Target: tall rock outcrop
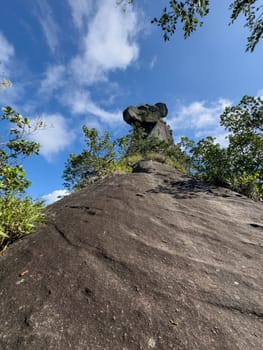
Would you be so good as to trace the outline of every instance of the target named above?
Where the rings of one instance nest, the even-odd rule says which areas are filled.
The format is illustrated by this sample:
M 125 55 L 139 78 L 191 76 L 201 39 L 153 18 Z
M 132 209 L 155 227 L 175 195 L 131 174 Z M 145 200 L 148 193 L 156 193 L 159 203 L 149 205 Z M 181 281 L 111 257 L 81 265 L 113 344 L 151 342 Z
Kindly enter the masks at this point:
M 72 349 L 77 350 L 145 350 L 149 349 L 164 350 L 260 350 L 263 343 L 263 281 L 262 277 L 263 215 L 263 206 L 227 189 L 215 187 L 192 179 L 165 165 L 149 161 L 140 163 L 134 174 L 114 176 L 69 196 L 47 208 L 47 223 L 34 234 L 13 244 L 0 259 L 1 306 L 0 311 L 0 350 Z
M 173 140 L 172 133 L 171 129 L 167 125 L 164 120 L 168 113 L 168 109 L 165 103 L 160 103 L 160 102 L 153 105 L 147 104 L 135 107 L 136 106 L 130 106 L 126 108 L 123 112 L 123 117 L 124 121 L 133 126 L 133 128 L 142 128 L 145 132 L 147 137 L 153 136 L 158 138 L 170 144 L 173 144 Z

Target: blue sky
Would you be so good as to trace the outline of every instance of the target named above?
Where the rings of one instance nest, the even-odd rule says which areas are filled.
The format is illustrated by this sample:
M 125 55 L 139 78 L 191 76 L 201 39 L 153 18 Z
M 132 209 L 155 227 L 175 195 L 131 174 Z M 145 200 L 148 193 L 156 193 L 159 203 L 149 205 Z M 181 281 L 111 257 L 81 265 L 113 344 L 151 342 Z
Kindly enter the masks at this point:
M 135 1 L 135 7 L 130 7 L 124 13 L 114 0 L 8 0 L 1 8 L 0 39 L 0 75 L 12 80 L 13 88 L 0 91 L 0 106 L 9 105 L 32 120 L 42 119 L 48 127 L 31 136 L 42 145 L 40 155 L 25 161 L 24 165 L 32 185 L 28 192 L 34 198 L 46 198 L 51 201 L 57 193 L 63 193 L 63 185 L 62 175 L 69 153 L 80 153 L 83 147 L 83 140 L 81 128 L 84 124 L 102 131 L 107 130 L 115 137 L 125 135 L 129 128 L 122 120 L 122 112 L 127 106 L 147 103 L 166 102 L 169 111 L 167 121 L 172 126 L 175 142 L 182 136 L 188 136 L 196 140 L 209 135 L 216 136 L 219 142 L 224 143 L 225 132 L 219 125 L 219 117 L 225 106 L 238 103 L 243 95 L 263 95 L 263 72 L 262 68 L 263 42 L 258 45 L 253 54 L 245 52 L 247 31 L 243 27 L 243 19 L 238 20 L 233 26 L 228 26 L 230 12 L 228 8 L 230 1 L 211 1 L 211 9 L 203 27 L 193 34 L 189 40 L 183 40 L 180 30 L 169 43 L 164 43 L 160 29 L 150 23 L 151 19 L 159 14 L 166 2 Z

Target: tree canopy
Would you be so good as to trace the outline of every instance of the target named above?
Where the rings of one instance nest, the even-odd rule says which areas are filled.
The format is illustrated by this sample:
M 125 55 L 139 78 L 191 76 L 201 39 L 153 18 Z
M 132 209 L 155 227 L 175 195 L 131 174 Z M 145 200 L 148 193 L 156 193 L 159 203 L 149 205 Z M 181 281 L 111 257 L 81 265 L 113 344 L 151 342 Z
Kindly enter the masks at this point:
M 191 164 L 192 174 L 204 180 L 212 182 L 218 185 L 222 185 L 244 194 L 256 200 L 263 199 L 263 103 L 263 99 L 249 96 L 244 96 L 238 105 L 226 108 L 224 112 L 221 116 L 221 125 L 225 127 L 229 133 L 228 137 L 228 146 L 222 147 L 217 143 L 215 143 L 215 138 L 209 137 L 201 140 L 196 144 L 191 143 L 189 147 L 191 158 Z
M 164 8 L 160 16 L 155 17 L 152 21 L 152 23 L 156 23 L 161 29 L 163 32 L 164 41 L 168 41 L 176 31 L 179 23 L 181 23 L 183 31 L 184 38 L 189 37 L 198 27 L 203 25 L 203 18 L 209 14 L 211 0 L 186 0 L 182 1 L 176 0 L 170 0 Z M 232 0 L 229 4 L 229 8 L 231 12 L 229 24 L 233 24 L 243 14 L 245 21 L 244 27 L 248 28 L 249 34 L 247 41 L 246 51 L 253 52 L 256 46 L 262 38 L 263 34 L 263 5 L 262 0 Z M 133 3 L 135 0 L 127 0 L 128 3 Z M 119 3 L 124 2 L 119 0 Z
M 110 135 L 107 131 L 102 135 L 94 128 L 90 129 L 86 126 L 83 126 L 82 130 L 83 130 L 85 141 L 85 147 L 79 155 L 71 153 L 65 165 L 65 169 L 63 174 L 64 186 L 68 189 L 78 190 L 92 183 L 105 177 L 115 171 L 121 166 L 120 161 L 120 153 L 123 148 L 125 148 L 125 140 L 122 138 L 112 141 Z
M 151 159 L 167 163 L 176 167 L 185 172 L 185 164 L 188 160 L 178 146 L 170 144 L 154 136 L 147 137 L 145 131 L 141 128 L 132 128 L 128 135 L 113 140 L 108 132 L 104 132 L 101 136 L 96 129 L 90 129 L 86 126 L 82 126 L 85 140 L 85 147 L 80 154 L 70 154 L 68 159 L 65 165 L 65 169 L 63 174 L 64 186 L 70 190 L 78 190 L 88 185 L 104 178 L 113 173 L 128 173 L 132 171 L 132 167 L 141 159 Z
M 184 136 L 177 145 L 171 145 L 155 137 L 146 137 L 145 132 L 139 128 L 132 129 L 129 134 L 119 139 L 112 141 L 110 135 L 106 132 L 101 137 L 96 129 L 90 129 L 84 126 L 83 130 L 85 138 L 86 147 L 80 155 L 70 154 L 63 175 L 65 181 L 64 185 L 69 189 L 78 190 L 117 171 L 128 172 L 132 170 L 132 166 L 141 159 L 151 159 L 171 165 L 182 171 L 200 179 L 207 181 L 216 185 L 228 187 L 255 200 L 263 200 L 263 100 L 259 98 L 244 96 L 238 105 L 226 108 L 221 117 L 221 124 L 228 132 L 228 145 L 224 147 L 220 146 L 213 137 L 209 136 L 197 142 L 192 141 Z

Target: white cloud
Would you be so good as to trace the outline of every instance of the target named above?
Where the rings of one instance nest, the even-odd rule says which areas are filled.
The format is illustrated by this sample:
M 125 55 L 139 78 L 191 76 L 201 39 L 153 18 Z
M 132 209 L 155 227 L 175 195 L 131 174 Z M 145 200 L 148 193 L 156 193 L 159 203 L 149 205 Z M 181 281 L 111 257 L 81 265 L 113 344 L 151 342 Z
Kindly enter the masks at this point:
M 179 104 L 176 111 L 172 117 L 168 118 L 168 122 L 176 134 L 181 133 L 179 134 L 191 133 L 197 138 L 202 138 L 208 136 L 212 136 L 216 137 L 218 142 L 222 145 L 226 145 L 228 141 L 224 138 L 227 134 L 224 128 L 220 126 L 220 116 L 224 110 L 227 106 L 231 105 L 231 101 L 226 99 L 219 99 L 212 103 L 207 103 L 204 101 L 196 101 L 191 103 L 187 105 Z
M 48 45 L 50 49 L 53 53 L 55 52 L 59 45 L 58 35 L 59 31 L 59 28 L 54 18 L 52 9 L 51 8 L 46 0 L 38 0 L 37 3 L 37 17 L 40 23 L 45 37 Z
M 124 13 L 121 6 L 116 6 L 115 0 L 99 0 L 91 5 L 91 0 L 67 0 L 70 7 L 74 23 L 78 28 L 83 30 L 80 43 L 80 50 L 69 62 L 64 65 L 59 64 L 51 66 L 46 70 L 44 78 L 40 83 L 39 93 L 50 98 L 55 90 L 60 91 L 55 96 L 61 104 L 69 108 L 72 114 L 88 117 L 87 124 L 94 124 L 96 119 L 100 122 L 110 124 L 117 123 L 122 121 L 122 111 L 108 111 L 101 107 L 98 102 L 94 102 L 90 94 L 86 89 L 87 85 L 93 85 L 99 82 L 105 82 L 105 91 L 113 84 L 108 81 L 108 76 L 109 72 L 119 69 L 124 70 L 133 62 L 137 59 L 139 52 L 139 48 L 135 38 L 138 31 L 138 13 L 134 11 L 130 6 L 126 13 Z M 52 13 L 50 9 L 46 9 L 47 13 Z
M 10 88 L 5 89 L 1 90 L 0 97 L 0 106 L 7 105 L 12 106 L 13 110 L 22 111 L 19 109 L 21 106 L 19 100 L 23 95 L 24 97 L 24 88 L 21 84 L 17 83 L 16 85 L 12 85 L 12 87 Z M 4 78 L 9 78 L 9 74 L 7 77 L 6 74 L 6 69 L 3 73 Z M 3 72 L 0 69 L 0 75 Z M 0 78 L 1 79 L 2 77 L 0 76 Z M 1 65 L 0 66 L 2 69 Z
M 83 29 L 85 26 L 85 24 L 88 20 L 88 18 L 91 12 L 92 6 L 92 1 L 90 0 L 68 0 L 72 13 L 73 21 L 75 25 L 78 29 Z
M 40 143 L 40 155 L 43 155 L 48 161 L 52 161 L 53 157 L 58 153 L 62 151 L 70 145 L 71 145 L 75 138 L 75 134 L 70 128 L 67 123 L 65 118 L 59 114 L 51 114 L 49 115 L 45 114 L 40 117 L 41 121 L 43 121 L 46 126 L 44 129 L 40 130 L 31 136 L 32 139 Z M 33 118 L 31 122 L 34 122 Z
M 98 82 L 106 82 L 105 86 L 105 90 L 112 84 L 108 80 L 108 76 L 109 72 L 119 69 L 124 70 L 133 62 L 137 59 L 139 52 L 139 48 L 135 38 L 138 31 L 138 14 L 130 7 L 125 14 L 120 6 L 116 6 L 115 0 L 99 0 L 91 5 L 91 0 L 68 0 L 74 23 L 82 32 L 80 44 L 80 50 L 66 65 L 56 64 L 47 68 L 44 78 L 40 83 L 39 93 L 50 98 L 55 90 L 60 91 L 55 96 L 62 105 L 67 106 L 72 114 L 79 115 L 85 118 L 87 125 L 97 125 L 99 123 L 111 125 L 122 122 L 122 111 L 111 111 L 103 109 L 98 102 L 94 102 L 89 92 L 82 86 L 93 85 Z M 64 142 L 60 145 L 59 141 L 61 138 L 54 135 L 49 137 L 50 133 L 41 132 L 42 136 L 38 135 L 38 139 L 42 144 L 42 154 L 48 159 L 60 149 L 64 148 Z M 45 9 L 52 19 L 52 14 L 51 9 Z M 50 139 L 54 136 L 54 141 L 50 142 Z M 55 147 L 57 142 L 59 143 L 58 148 Z M 51 48 L 57 46 L 50 44 Z M 45 1 L 43 6 L 47 6 Z
M 157 61 L 157 56 L 155 55 L 152 59 L 149 64 L 149 68 L 152 69 L 153 69 Z
M 135 11 L 129 10 L 124 14 L 120 6 L 115 6 L 114 0 L 100 0 L 98 3 L 98 9 L 95 15 L 90 21 L 88 31 L 81 44 L 82 49 L 82 53 L 72 59 L 71 68 L 76 79 L 80 82 L 88 84 L 107 80 L 107 73 L 119 69 L 125 69 L 133 62 L 137 59 L 139 53 L 139 49 L 135 39 L 138 27 L 137 15 Z
M 61 65 L 59 65 L 49 66 L 45 73 L 45 77 L 41 82 L 39 92 L 43 94 L 51 95 L 54 91 L 64 86 L 65 82 L 64 78 L 65 74 L 65 66 Z
M 216 137 L 216 143 L 218 143 L 223 147 L 227 147 L 229 143 L 229 140 L 227 136 L 230 134 L 227 132 L 222 132 L 220 133 L 219 131 L 219 133 L 212 135 L 212 136 Z
M 70 192 L 66 190 L 56 190 L 46 195 L 44 195 L 40 198 L 43 200 L 44 200 L 46 205 L 49 205 L 61 199 L 61 198 L 70 194 Z
M 263 99 L 263 89 L 261 89 L 257 92 L 256 97 L 261 97 L 259 98 Z
M 122 121 L 122 112 L 120 111 L 113 112 L 109 112 L 96 105 L 92 100 L 88 91 L 75 90 L 74 92 L 71 91 L 63 96 L 63 102 L 70 107 L 72 113 L 75 114 L 82 115 L 86 116 L 90 114 L 92 116 L 99 117 L 100 121 L 108 124 L 112 124 L 117 123 Z
M 2 73 L 2 70 L 4 74 L 6 74 L 5 70 L 7 70 L 7 65 L 12 57 L 14 56 L 14 52 L 15 52 L 14 48 L 8 41 L 2 33 L 0 31 L 0 73 Z
M 105 131 L 105 125 L 102 124 L 98 119 L 90 117 L 88 117 L 84 120 L 83 125 L 85 125 L 89 128 L 91 129 L 94 128 L 101 134 Z

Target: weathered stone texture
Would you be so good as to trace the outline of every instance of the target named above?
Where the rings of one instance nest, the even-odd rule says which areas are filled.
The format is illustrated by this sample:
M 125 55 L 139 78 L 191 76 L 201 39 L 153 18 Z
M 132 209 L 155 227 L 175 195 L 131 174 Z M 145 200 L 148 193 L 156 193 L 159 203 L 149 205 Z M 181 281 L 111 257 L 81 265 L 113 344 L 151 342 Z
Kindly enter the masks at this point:
M 127 123 L 131 125 L 135 128 L 138 127 L 143 128 L 147 135 L 147 136 L 155 136 L 169 143 L 173 144 L 173 140 L 172 133 L 170 129 L 163 120 L 168 114 L 168 110 L 166 104 L 162 103 L 157 103 L 154 105 L 150 105 L 146 104 L 141 106 L 131 106 L 127 108 L 123 111 L 123 118 Z
M 111 177 L 65 198 L 49 207 L 47 223 L 36 233 L 14 244 L 0 259 L 0 323 L 0 350 L 7 350 L 131 350 L 146 349 L 167 350 L 260 350 L 263 343 L 263 283 L 262 276 L 263 218 L 262 203 L 255 203 L 243 196 L 223 188 L 214 187 L 194 180 L 165 165 L 149 161 L 137 165 L 136 173 Z

